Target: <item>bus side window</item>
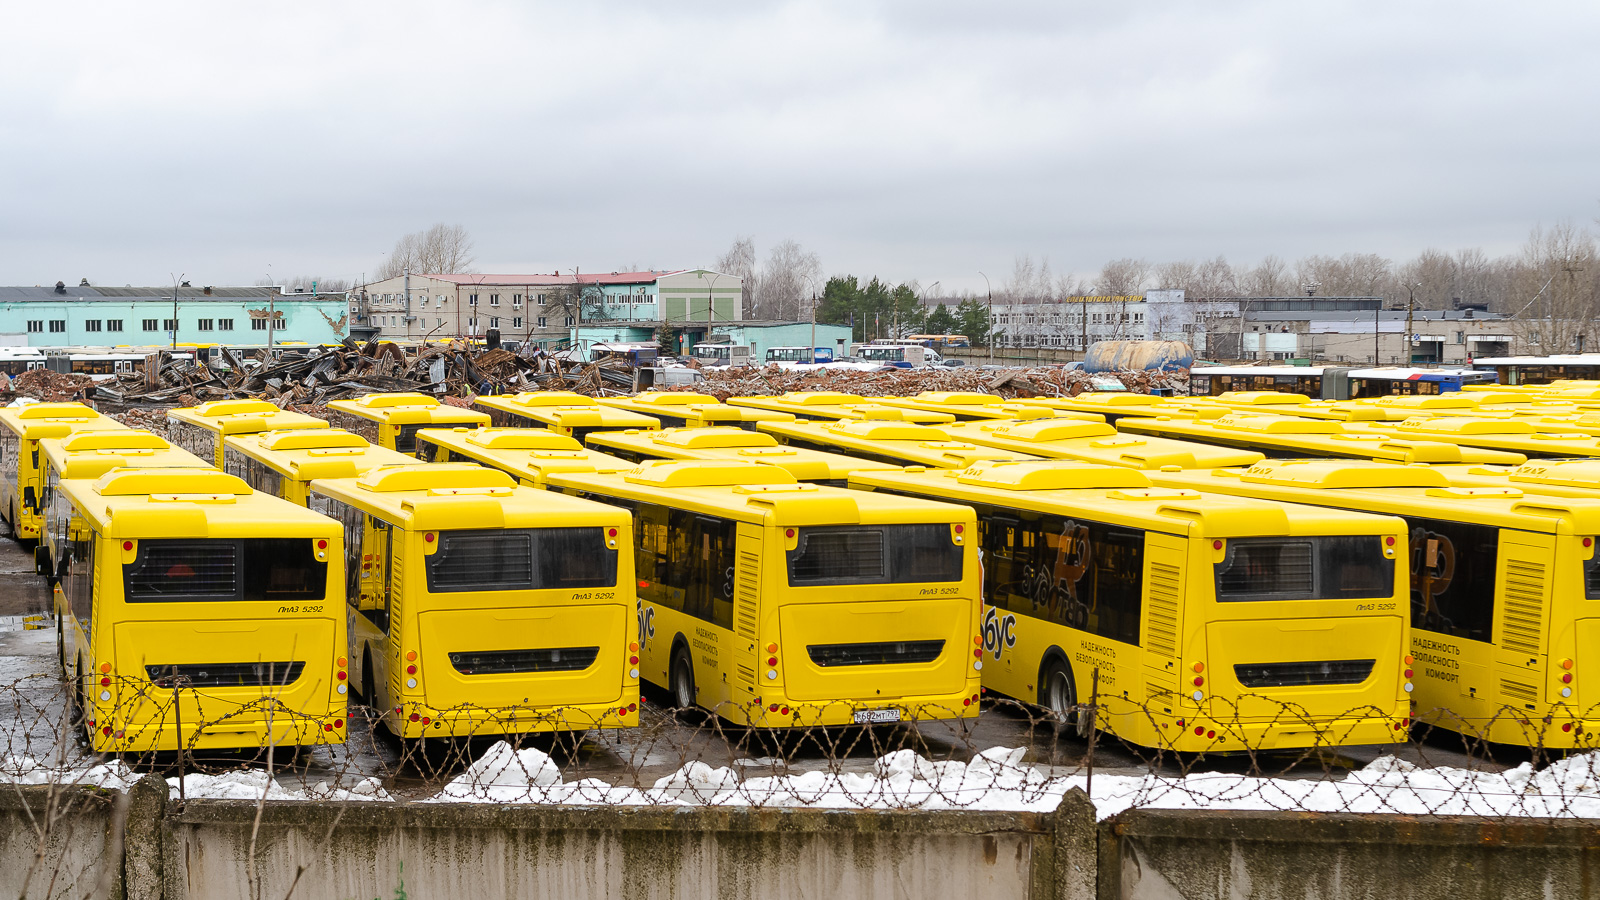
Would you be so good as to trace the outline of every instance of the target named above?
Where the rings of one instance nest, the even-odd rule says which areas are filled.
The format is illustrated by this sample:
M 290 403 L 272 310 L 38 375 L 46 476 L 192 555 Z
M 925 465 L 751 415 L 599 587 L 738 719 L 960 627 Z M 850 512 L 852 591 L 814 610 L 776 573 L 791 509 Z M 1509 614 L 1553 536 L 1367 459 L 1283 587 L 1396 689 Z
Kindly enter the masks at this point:
M 378 519 L 361 514 L 367 526 L 360 541 L 361 553 L 358 569 L 362 576 L 357 579 L 360 586 L 358 611 L 385 634 L 389 632 L 389 542 L 390 526 Z
M 1409 518 L 1411 549 L 1411 597 L 1412 627 L 1482 642 L 1491 641 L 1499 549 L 1499 530 L 1495 527 L 1427 519 Z
M 984 557 L 983 562 L 984 579 L 983 594 L 990 604 L 1003 609 L 1010 609 L 1014 604 L 1011 595 L 1023 593 L 1016 582 L 1020 575 L 1014 552 L 1013 544 L 1020 530 L 1020 522 L 1014 517 L 998 515 L 982 515 L 979 520 L 980 542 Z
M 87 632 L 92 621 L 93 605 L 93 584 L 96 579 L 94 571 L 96 542 L 92 534 L 88 540 L 78 541 L 71 545 L 62 544 L 63 547 L 71 546 L 75 564 L 71 566 L 69 577 L 68 598 L 69 607 L 83 629 Z

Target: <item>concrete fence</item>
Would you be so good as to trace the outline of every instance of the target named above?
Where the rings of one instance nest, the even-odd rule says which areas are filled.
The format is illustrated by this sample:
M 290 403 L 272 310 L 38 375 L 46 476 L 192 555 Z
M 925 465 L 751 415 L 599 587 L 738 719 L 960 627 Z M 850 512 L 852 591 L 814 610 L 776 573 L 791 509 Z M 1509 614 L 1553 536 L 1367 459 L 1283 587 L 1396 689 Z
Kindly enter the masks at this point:
M 383 900 L 390 898 L 730 898 L 852 900 L 856 898 L 1027 898 L 1031 900 L 1390 898 L 1600 898 L 1600 829 L 1595 821 L 1426 818 L 1380 815 L 1212 811 L 1132 811 L 1097 824 L 1089 800 L 1074 790 L 1053 813 L 629 807 L 609 808 L 474 804 L 169 801 L 163 782 L 147 777 L 126 794 L 35 786 L 0 788 L 0 896 L 40 898 Z

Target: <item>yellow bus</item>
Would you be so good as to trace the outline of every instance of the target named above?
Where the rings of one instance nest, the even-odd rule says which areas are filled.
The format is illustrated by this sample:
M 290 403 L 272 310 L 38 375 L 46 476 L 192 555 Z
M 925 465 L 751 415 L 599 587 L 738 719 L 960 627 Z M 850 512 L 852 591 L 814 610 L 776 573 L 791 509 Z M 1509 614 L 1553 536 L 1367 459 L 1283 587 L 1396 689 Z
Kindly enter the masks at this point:
M 359 435 L 341 429 L 327 428 L 235 434 L 224 439 L 223 470 L 238 477 L 255 489 L 302 506 L 308 506 L 311 481 L 321 478 L 355 477 L 380 466 L 414 464 L 415 458 L 371 443 Z
M 74 690 L 91 750 L 120 753 L 180 749 L 285 747 L 340 743 L 346 739 L 347 677 L 344 610 L 339 600 L 344 555 L 339 525 L 328 518 L 254 491 L 238 479 L 211 468 L 115 469 L 95 479 L 63 479 L 58 488 L 85 527 L 62 557 L 63 579 L 54 596 L 62 662 Z
M 1410 535 L 1412 656 L 1416 659 L 1414 707 L 1418 720 L 1493 742 L 1557 749 L 1594 746 L 1600 695 L 1584 692 L 1585 672 L 1600 665 L 1600 571 L 1593 545 L 1600 528 L 1600 500 L 1539 495 L 1516 487 L 1464 487 L 1451 484 L 1445 473 L 1434 468 L 1348 460 L 1272 460 L 1244 469 L 1149 473 L 1157 484 L 1403 517 Z
M 479 396 L 474 400 L 475 405 L 488 412 L 494 425 L 546 429 L 575 438 L 581 443 L 589 433 L 599 430 L 614 430 L 630 428 L 655 429 L 660 427 L 659 420 L 649 415 L 602 405 L 592 398 L 566 391 L 532 391 L 513 395 Z
M 349 657 L 359 674 L 357 689 L 388 730 L 403 739 L 616 728 L 638 725 L 638 663 L 631 527 L 627 514 L 613 507 L 515 485 L 507 474 L 473 464 L 415 464 L 374 469 L 359 477 L 314 481 L 312 506 L 342 523 L 347 548 L 346 593 L 350 609 Z
M 857 469 L 900 469 L 898 464 L 865 460 L 844 454 L 779 444 L 771 435 L 729 427 L 702 427 L 645 431 L 599 432 L 588 436 L 590 444 L 632 464 L 654 459 L 683 460 L 720 460 L 756 462 L 777 466 L 789 472 L 796 480 L 846 487 L 848 473 Z
M 732 426 L 753 430 L 762 421 L 794 421 L 796 417 L 791 413 L 737 406 L 719 402 L 713 395 L 668 391 L 649 391 L 626 397 L 605 397 L 597 398 L 602 405 L 628 410 L 651 416 L 658 420 L 661 428 Z
M 416 452 L 416 432 L 423 428 L 440 427 L 479 427 L 488 425 L 490 417 L 485 413 L 441 403 L 437 398 L 422 393 L 373 393 L 354 399 L 329 401 L 328 405 L 330 425 L 358 432 L 364 430 L 363 426 L 375 428 L 378 443 L 381 447 L 410 455 Z
M 80 403 L 39 403 L 25 406 L 0 408 L 0 470 L 3 474 L 3 512 L 10 536 L 18 540 L 37 540 L 42 526 L 44 469 L 39 442 L 47 438 L 59 438 L 81 431 L 126 430 L 126 426 Z
M 1428 418 L 1413 418 L 1397 423 L 1364 423 L 1363 427 L 1392 436 L 1417 440 L 1450 442 L 1468 446 L 1522 454 L 1530 458 L 1600 457 L 1600 438 L 1581 432 L 1550 433 L 1541 431 L 1527 420 L 1484 417 L 1452 416 Z
M 1029 417 L 1007 422 L 971 422 L 945 428 L 951 438 L 991 448 L 1041 457 L 1112 463 L 1137 468 L 1152 468 L 1164 465 L 1203 466 L 1247 465 L 1262 458 L 1262 453 L 1164 437 L 1122 433 L 1108 424 L 1050 417 L 1048 411 L 1033 411 L 1040 417 Z
M 981 445 L 955 439 L 949 428 L 870 419 L 825 422 L 763 423 L 760 428 L 786 446 L 850 455 L 865 460 L 887 463 L 897 466 L 920 465 L 944 468 L 964 468 L 976 461 L 1000 459 L 1036 459 L 1035 455 Z
M 958 422 L 1015 419 L 1019 411 L 1030 408 L 994 395 L 959 391 L 924 391 L 913 397 L 900 397 L 888 396 L 875 398 L 880 404 L 902 409 L 949 413 Z M 1105 422 L 1104 416 L 1092 412 L 1058 411 L 1057 416 L 1095 422 Z
M 1265 390 L 1248 391 L 1228 391 L 1212 396 L 1196 396 L 1176 398 L 1169 403 L 1175 417 L 1191 412 L 1198 413 L 1200 418 L 1211 418 L 1204 411 L 1217 410 L 1225 413 L 1238 412 L 1283 415 L 1304 418 L 1338 421 L 1370 421 L 1386 418 L 1383 411 L 1364 402 L 1311 399 L 1308 395 Z
M 1044 397 L 1020 398 L 1012 402 L 1021 407 L 1040 407 L 1064 413 L 1086 413 L 1100 416 L 1105 421 L 1112 423 L 1125 416 L 1146 416 L 1159 414 L 1153 410 L 1164 410 L 1172 405 L 1172 399 L 1153 395 L 1111 391 L 1087 391 L 1071 397 Z
M 1401 599 L 1406 588 L 1404 523 L 1397 518 L 1152 487 L 1145 473 L 1125 468 L 1058 461 L 981 463 L 964 470 L 921 469 L 851 473 L 851 486 L 966 504 L 977 512 L 985 578 L 984 687 L 1045 709 L 1063 725 L 1095 697 L 1095 726 L 1134 744 L 1180 751 L 1224 752 L 1403 742 L 1408 715 L 1407 626 Z
M 58 578 L 66 547 L 70 542 L 83 539 L 84 522 L 74 516 L 70 502 L 58 489 L 63 479 L 93 479 L 117 468 L 210 468 L 210 464 L 147 431 L 120 429 L 82 432 L 61 438 L 48 438 L 40 441 L 45 471 L 41 500 L 43 518 L 36 558 L 41 573 L 52 580 Z
M 853 394 L 821 391 L 817 392 L 790 392 L 775 396 L 729 397 L 729 405 L 789 413 L 802 421 L 834 421 L 867 419 L 900 421 L 919 424 L 948 424 L 956 420 L 951 413 L 886 406 L 877 398 L 869 399 Z
M 311 416 L 282 409 L 266 401 L 247 399 L 209 401 L 196 407 L 176 408 L 167 411 L 168 438 L 174 444 L 204 459 L 211 459 L 216 469 L 224 466 L 224 439 L 230 435 L 285 430 L 325 429 L 329 427 L 326 421 Z
M 1124 433 L 1178 437 L 1211 445 L 1254 451 L 1278 458 L 1326 457 L 1433 463 L 1517 465 L 1526 460 L 1524 454 L 1467 446 L 1455 443 L 1401 438 L 1384 432 L 1348 427 L 1341 422 L 1285 416 L 1235 413 L 1210 421 L 1165 418 L 1122 418 L 1117 428 Z M 1249 464 L 1241 462 L 1222 465 Z
M 892 723 L 904 720 L 970 719 L 977 715 L 982 663 L 979 657 L 980 562 L 970 536 L 976 523 L 969 508 L 797 482 L 779 467 L 746 462 L 650 461 L 622 474 L 552 474 L 551 487 L 629 509 L 636 524 L 642 670 L 645 680 L 667 689 L 678 709 L 698 706 L 734 723 L 770 728 Z
M 489 427 L 474 429 L 426 429 L 418 433 L 417 458 L 425 462 L 469 462 L 501 470 L 520 483 L 544 488 L 547 474 L 562 471 L 582 471 L 615 472 L 631 468 L 634 463 L 614 455 L 583 447 L 576 439 L 550 430 L 509 427 Z M 596 432 L 592 437 L 612 432 Z

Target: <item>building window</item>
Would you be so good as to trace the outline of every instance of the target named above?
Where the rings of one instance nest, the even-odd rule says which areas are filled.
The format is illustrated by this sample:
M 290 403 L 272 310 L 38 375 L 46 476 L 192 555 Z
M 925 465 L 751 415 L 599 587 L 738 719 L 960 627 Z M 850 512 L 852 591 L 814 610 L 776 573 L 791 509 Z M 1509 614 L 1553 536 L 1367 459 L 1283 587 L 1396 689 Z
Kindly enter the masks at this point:
M 565 319 L 565 326 L 572 326 L 575 324 L 573 316 L 567 316 Z
M 115 320 L 106 320 L 106 330 L 109 332 L 123 332 L 123 321 L 119 319 Z
M 66 320 L 49 320 L 49 332 L 54 333 L 64 333 L 66 329 Z
M 546 317 L 541 316 L 537 318 L 537 327 L 542 328 L 547 328 L 547 322 Z
M 264 331 L 267 330 L 267 319 L 252 319 L 252 330 Z
M 1454 335 L 1454 343 L 1459 344 L 1464 344 L 1464 332 L 1457 331 Z
M 44 320 L 27 320 L 27 332 L 32 333 L 42 333 L 44 330 Z
M 214 330 L 214 320 L 207 318 L 204 318 L 197 320 L 197 330 L 202 331 L 210 331 Z
M 476 317 L 469 317 L 468 322 L 468 326 L 471 328 L 477 328 L 477 321 Z
M 490 317 L 490 328 L 500 328 L 500 321 L 499 317 Z
M 476 306 L 478 303 L 478 294 L 469 294 L 469 306 Z
M 536 301 L 538 305 L 546 305 L 546 294 L 539 294 Z
M 172 331 L 176 331 L 178 327 L 178 323 L 176 319 L 163 319 L 163 330 L 171 332 Z
M 437 305 L 441 307 L 446 303 L 446 295 L 437 295 Z
M 142 330 L 149 332 L 158 331 L 158 319 L 144 319 L 142 322 Z
M 217 319 L 217 326 L 218 330 L 227 331 L 233 330 L 234 326 L 234 321 L 230 318 L 225 319 Z
M 85 320 L 84 325 L 84 330 L 87 332 L 100 332 L 102 329 L 102 324 L 101 320 Z
M 514 317 L 512 321 L 513 322 L 512 327 L 515 328 L 521 328 L 523 324 L 523 319 L 520 317 Z
M 444 320 L 441 318 L 436 318 L 436 328 L 440 327 L 444 324 Z
M 498 294 L 491 294 L 489 299 L 490 301 L 489 306 L 500 306 L 500 299 Z
M 523 295 L 519 294 L 513 294 L 513 307 L 520 307 L 522 303 Z

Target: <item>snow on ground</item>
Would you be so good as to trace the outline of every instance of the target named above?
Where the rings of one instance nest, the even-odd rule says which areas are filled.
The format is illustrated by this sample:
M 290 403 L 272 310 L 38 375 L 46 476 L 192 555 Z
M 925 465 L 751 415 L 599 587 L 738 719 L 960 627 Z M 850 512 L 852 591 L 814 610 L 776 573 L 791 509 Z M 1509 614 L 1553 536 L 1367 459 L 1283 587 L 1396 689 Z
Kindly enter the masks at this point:
M 288 789 L 261 770 L 231 770 L 215 775 L 197 773 L 184 775 L 182 781 L 183 795 L 186 799 L 271 800 L 318 800 L 325 801 L 392 800 L 378 778 L 363 778 L 348 786 L 331 786 L 325 781 L 306 789 Z M 167 778 L 170 797 L 179 797 L 179 778 Z
M 798 775 L 742 777 L 736 769 L 693 761 L 644 790 L 591 779 L 565 782 L 555 761 L 537 749 L 518 750 L 500 741 L 428 801 L 594 805 L 696 805 L 878 809 L 966 809 L 1000 811 L 1050 811 L 1068 790 L 1090 788 L 1084 775 L 1054 776 L 1022 763 L 1023 749 L 985 750 L 969 762 L 931 761 L 905 749 L 876 760 L 872 773 L 810 772 Z M 1276 779 L 1234 774 L 1201 773 L 1181 777 L 1100 775 L 1093 780 L 1091 798 L 1101 819 L 1132 808 L 1328 811 L 1405 814 L 1600 818 L 1600 751 L 1575 755 L 1535 772 L 1529 764 L 1496 774 L 1456 768 L 1425 768 L 1387 756 L 1337 779 Z M 238 770 L 217 775 L 191 774 L 184 777 L 184 794 L 191 799 L 359 801 L 392 799 L 376 778 L 300 789 L 287 788 L 260 770 Z M 39 784 L 55 781 L 124 790 L 139 776 L 120 761 L 80 767 L 51 766 L 26 756 L 0 757 L 0 783 Z M 178 797 L 178 778 L 169 778 L 170 796 Z
M 627 805 L 654 804 L 840 808 L 953 809 L 1051 811 L 1069 789 L 1089 787 L 1085 775 L 1053 776 L 1020 763 L 1025 750 L 999 748 L 983 751 L 970 762 L 930 761 L 906 749 L 878 759 L 871 774 L 813 772 L 790 776 L 741 778 L 734 768 L 691 762 L 643 791 L 590 779 L 564 784 L 553 760 L 535 748 L 516 751 L 499 743 L 466 772 L 454 780 L 430 802 L 498 802 Z M 1424 768 L 1387 756 L 1338 780 L 1277 779 L 1230 774 L 1100 776 L 1094 779 L 1091 798 L 1101 819 L 1131 808 L 1331 811 L 1415 814 L 1600 818 L 1600 752 L 1573 756 L 1536 773 L 1528 763 L 1500 774 L 1450 768 Z
M 114 790 L 126 790 L 141 776 L 119 760 L 93 765 L 52 765 L 25 754 L 6 754 L 0 761 L 0 784 L 38 785 L 47 783 L 84 785 Z

